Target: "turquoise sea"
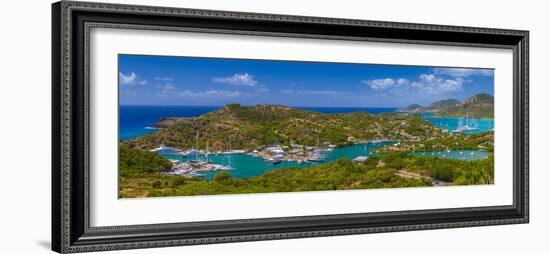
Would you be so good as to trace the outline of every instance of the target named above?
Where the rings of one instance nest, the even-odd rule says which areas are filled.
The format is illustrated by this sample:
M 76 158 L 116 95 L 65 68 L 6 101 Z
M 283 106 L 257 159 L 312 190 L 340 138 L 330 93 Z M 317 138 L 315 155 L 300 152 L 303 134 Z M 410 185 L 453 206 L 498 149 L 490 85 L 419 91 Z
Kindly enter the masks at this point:
M 462 126 L 467 126 L 475 129 L 465 130 L 464 133 L 477 133 L 489 131 L 494 129 L 494 119 L 489 119 L 485 118 L 481 119 L 470 119 L 451 117 L 423 117 L 422 119 L 430 122 L 436 126 L 436 127 L 450 131 L 454 131 L 458 129 Z
M 331 151 L 327 151 L 323 152 L 327 161 L 323 162 L 313 162 L 306 164 L 300 164 L 296 162 L 283 161 L 278 164 L 274 164 L 265 161 L 261 158 L 252 156 L 247 154 L 232 154 L 228 155 L 224 154 L 214 155 L 209 155 L 208 159 L 218 164 L 231 166 L 235 170 L 228 171 L 236 178 L 246 178 L 260 175 L 267 171 L 280 168 L 297 167 L 301 168 L 332 162 L 344 157 L 352 159 L 359 156 L 371 156 L 374 149 L 393 144 L 396 142 L 382 142 L 378 143 L 374 143 L 360 144 L 352 146 L 337 148 Z M 197 159 L 202 160 L 207 158 L 204 156 L 188 158 L 180 155 L 162 155 L 165 157 L 171 159 L 176 159 L 184 162 Z M 215 171 L 203 173 L 205 178 L 210 179 L 218 172 Z

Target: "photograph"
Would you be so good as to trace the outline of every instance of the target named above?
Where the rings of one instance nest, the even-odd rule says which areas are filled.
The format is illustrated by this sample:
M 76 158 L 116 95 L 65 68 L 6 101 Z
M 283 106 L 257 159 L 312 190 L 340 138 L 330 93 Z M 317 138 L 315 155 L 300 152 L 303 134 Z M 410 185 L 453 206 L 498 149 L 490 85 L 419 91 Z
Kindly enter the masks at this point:
M 454 186 L 494 184 L 494 69 L 484 68 L 300 61 L 118 54 L 119 141 L 118 158 L 118 198 L 129 198 L 318 191 L 422 187 L 439 188 Z

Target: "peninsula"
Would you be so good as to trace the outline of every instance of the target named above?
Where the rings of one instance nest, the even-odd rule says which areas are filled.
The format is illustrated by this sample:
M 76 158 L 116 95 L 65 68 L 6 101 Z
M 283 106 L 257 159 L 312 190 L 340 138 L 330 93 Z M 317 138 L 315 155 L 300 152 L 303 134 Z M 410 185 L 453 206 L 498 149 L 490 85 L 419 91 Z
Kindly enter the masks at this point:
M 463 101 L 461 101 L 454 99 L 448 99 L 435 102 L 425 107 L 415 104 L 410 105 L 406 108 L 400 109 L 401 112 L 420 113 L 424 113 L 428 112 L 434 114 L 434 116 L 447 117 L 463 117 L 467 116 L 474 118 L 494 118 L 494 97 L 490 94 L 481 93 L 473 96 Z

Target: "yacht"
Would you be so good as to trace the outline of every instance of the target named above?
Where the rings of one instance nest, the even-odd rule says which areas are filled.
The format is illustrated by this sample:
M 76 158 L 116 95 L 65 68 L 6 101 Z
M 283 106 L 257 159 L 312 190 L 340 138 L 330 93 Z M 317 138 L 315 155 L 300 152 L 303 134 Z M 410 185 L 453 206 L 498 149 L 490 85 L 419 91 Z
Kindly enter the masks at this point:
M 269 159 L 269 163 L 270 162 L 273 164 L 277 164 L 281 163 L 284 158 L 284 155 L 280 154 L 278 154 L 273 157 Z
M 357 163 L 360 163 L 365 161 L 369 158 L 366 156 L 359 156 L 353 159 L 353 161 Z
M 199 156 L 203 154 L 200 150 L 197 150 L 193 148 L 192 149 L 180 152 L 177 154 L 187 157 Z
M 172 154 L 176 153 L 176 148 L 165 146 L 163 142 L 158 148 L 151 149 L 150 151 L 152 152 L 156 152 L 160 154 Z
M 466 116 L 466 119 L 462 118 L 461 117 L 458 123 L 457 128 L 458 129 L 451 131 L 454 133 L 460 133 L 466 131 L 475 130 L 477 129 L 475 120 L 469 118 L 468 113 Z
M 318 162 L 324 162 L 325 160 L 325 158 L 323 154 L 319 152 L 314 152 L 313 156 L 310 159 L 309 157 L 309 161 Z

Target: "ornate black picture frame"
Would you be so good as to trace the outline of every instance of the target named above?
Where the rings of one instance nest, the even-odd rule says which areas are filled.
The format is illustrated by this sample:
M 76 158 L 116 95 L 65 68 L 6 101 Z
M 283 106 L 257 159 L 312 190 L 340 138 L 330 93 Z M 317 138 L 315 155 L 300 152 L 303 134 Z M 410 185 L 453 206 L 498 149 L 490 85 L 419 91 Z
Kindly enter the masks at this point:
M 356 234 L 523 223 L 529 222 L 529 195 L 528 76 L 529 68 L 528 31 L 372 21 L 233 12 L 97 3 L 62 1 L 53 4 L 52 9 L 52 250 L 63 253 L 202 244 Z M 151 30 L 186 31 L 307 38 L 405 43 L 412 44 L 479 47 L 513 49 L 513 69 L 513 122 L 513 165 L 514 178 L 513 206 L 471 207 L 445 209 L 366 213 L 220 221 L 102 227 L 91 227 L 89 223 L 90 211 L 89 174 L 89 120 L 88 81 L 89 69 L 87 65 L 89 50 L 88 32 L 91 27 L 110 27 Z

